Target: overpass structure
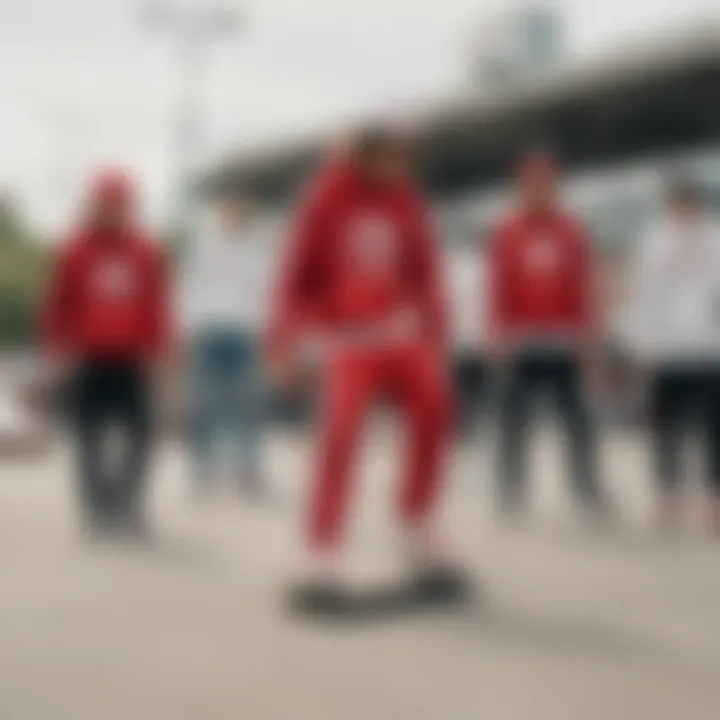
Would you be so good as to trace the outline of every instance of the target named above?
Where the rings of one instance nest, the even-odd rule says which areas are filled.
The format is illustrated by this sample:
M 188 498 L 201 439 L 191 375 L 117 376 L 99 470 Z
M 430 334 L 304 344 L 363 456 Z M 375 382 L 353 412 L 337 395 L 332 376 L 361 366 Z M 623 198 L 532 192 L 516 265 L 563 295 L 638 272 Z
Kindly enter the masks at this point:
M 419 112 L 415 125 L 419 139 L 419 172 L 436 203 L 452 297 L 455 345 L 460 356 L 475 355 L 483 336 L 484 301 L 482 264 L 477 248 L 506 202 L 506 179 L 520 150 L 537 142 L 552 144 L 567 166 L 566 189 L 570 205 L 585 219 L 596 242 L 604 250 L 602 282 L 609 319 L 620 306 L 627 251 L 657 209 L 668 171 L 689 166 L 698 171 L 720 208 L 720 46 L 720 20 L 681 29 L 562 68 L 539 71 L 483 95 L 468 92 L 430 104 Z M 206 191 L 246 191 L 281 211 L 333 140 L 333 133 L 325 132 L 228 159 L 205 177 Z M 338 127 L 338 137 L 350 130 Z
M 487 94 L 465 93 L 420 110 L 417 126 L 422 153 L 419 171 L 430 191 L 441 200 L 499 185 L 520 149 L 532 143 L 545 142 L 556 148 L 570 169 L 575 170 L 720 144 L 720 22 L 708 22 L 634 45 L 567 68 L 538 73 Z M 205 178 L 206 189 L 241 187 L 266 200 L 279 203 L 287 199 L 317 161 L 330 141 L 328 132 L 228 159 Z

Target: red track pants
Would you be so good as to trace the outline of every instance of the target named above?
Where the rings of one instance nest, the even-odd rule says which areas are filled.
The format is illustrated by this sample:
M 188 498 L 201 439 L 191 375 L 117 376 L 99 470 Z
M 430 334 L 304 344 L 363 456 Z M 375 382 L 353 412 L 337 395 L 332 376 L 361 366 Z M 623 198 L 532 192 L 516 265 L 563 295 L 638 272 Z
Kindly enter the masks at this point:
M 308 536 L 311 548 L 319 550 L 333 549 L 341 542 L 346 520 L 355 448 L 361 432 L 363 421 L 374 400 L 389 397 L 404 412 L 408 434 L 406 466 L 399 490 L 398 510 L 401 521 L 408 526 L 424 521 L 435 506 L 442 482 L 444 457 L 447 444 L 450 396 L 445 369 L 439 353 L 427 343 L 413 342 L 383 349 L 357 349 L 337 351 L 324 369 L 323 382 L 324 403 L 316 472 L 310 500 Z

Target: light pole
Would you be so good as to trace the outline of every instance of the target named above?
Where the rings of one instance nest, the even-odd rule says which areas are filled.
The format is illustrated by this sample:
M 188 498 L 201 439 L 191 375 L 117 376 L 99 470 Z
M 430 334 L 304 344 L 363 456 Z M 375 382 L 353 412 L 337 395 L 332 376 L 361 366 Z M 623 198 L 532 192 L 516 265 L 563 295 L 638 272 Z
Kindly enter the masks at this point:
M 168 204 L 171 236 L 175 241 L 184 242 L 192 231 L 195 218 L 195 195 L 193 185 L 194 174 L 198 167 L 202 138 L 202 124 L 200 114 L 199 99 L 205 58 L 212 43 L 239 31 L 245 22 L 238 8 L 230 6 L 183 8 L 170 3 L 159 1 L 147 6 L 143 14 L 143 22 L 149 29 L 163 33 L 171 39 L 175 45 L 177 67 L 176 74 L 177 90 L 170 130 L 170 145 L 168 161 L 168 171 L 170 184 Z

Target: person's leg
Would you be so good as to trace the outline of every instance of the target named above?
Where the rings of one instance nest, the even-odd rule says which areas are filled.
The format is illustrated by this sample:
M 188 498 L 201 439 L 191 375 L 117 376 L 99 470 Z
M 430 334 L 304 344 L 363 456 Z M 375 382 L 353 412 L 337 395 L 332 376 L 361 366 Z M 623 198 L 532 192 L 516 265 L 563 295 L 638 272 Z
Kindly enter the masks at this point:
M 256 340 L 249 334 L 238 335 L 238 360 L 233 383 L 234 387 L 232 409 L 233 446 L 236 478 L 242 490 L 260 491 L 260 481 L 261 430 L 263 419 L 263 405 L 262 398 L 263 388 Z
M 142 506 L 152 439 L 152 403 L 150 382 L 143 366 L 138 364 L 125 368 L 120 383 L 124 389 L 122 396 L 118 397 L 116 413 L 125 434 L 124 452 L 117 479 L 117 507 L 120 518 L 135 523 L 143 523 Z
M 500 381 L 499 393 L 500 397 L 498 424 L 498 501 L 500 510 L 504 513 L 514 514 L 521 509 L 525 501 L 527 478 L 527 460 L 529 437 L 529 412 L 535 385 L 531 365 L 523 359 L 518 359 L 505 369 Z
M 198 335 L 192 342 L 190 376 L 192 407 L 192 439 L 191 444 L 194 479 L 199 489 L 208 487 L 216 468 L 215 457 L 218 416 L 218 399 L 222 394 L 218 389 L 215 352 L 213 338 L 209 333 Z
M 680 431 L 683 425 L 684 394 L 687 390 L 686 384 L 677 372 L 659 370 L 651 381 L 649 396 L 650 408 L 650 426 L 652 437 L 653 455 L 655 478 L 659 493 L 660 517 L 661 523 L 666 526 L 674 526 L 679 522 L 681 511 L 678 488 L 680 451 Z
M 98 376 L 96 368 L 91 365 L 87 365 L 79 369 L 77 376 L 73 379 L 72 398 L 73 412 L 73 424 L 76 432 L 78 460 L 77 470 L 79 495 L 84 519 L 94 527 L 107 521 L 106 482 L 102 459 L 103 433 L 106 416 L 106 404 L 105 387 Z
M 578 359 L 571 357 L 559 359 L 550 365 L 548 371 L 548 382 L 555 397 L 560 422 L 563 424 L 569 446 L 570 474 L 571 488 L 575 497 L 584 507 L 593 511 L 607 510 L 605 497 L 598 478 L 598 460 L 596 446 L 596 434 L 584 390 L 582 372 Z
M 331 554 L 338 549 L 345 529 L 354 452 L 360 434 L 362 421 L 374 390 L 374 365 L 372 358 L 349 354 L 331 359 L 325 372 L 321 424 L 316 471 L 310 496 L 307 531 L 309 545 L 312 552 L 324 555 Z
M 403 525 L 415 527 L 429 523 L 439 497 L 445 477 L 443 464 L 447 453 L 451 415 L 451 390 L 442 358 L 430 347 L 420 346 L 398 356 L 398 365 L 395 369 L 397 396 L 401 408 L 405 411 L 408 435 L 408 451 L 404 478 L 400 486 L 399 511 Z
M 396 397 L 406 416 L 408 442 L 405 475 L 400 486 L 398 510 L 407 545 L 408 559 L 414 575 L 412 587 L 417 598 L 422 601 L 456 601 L 465 596 L 469 588 L 461 567 L 437 528 L 436 512 L 447 477 L 446 459 L 449 441 L 452 395 L 444 361 L 434 347 L 419 346 L 399 354 L 396 365 L 392 370 Z
M 375 386 L 375 364 L 370 355 L 349 353 L 329 360 L 323 371 L 323 404 L 315 473 L 309 499 L 307 514 L 306 539 L 309 552 L 307 566 L 299 584 L 293 588 L 290 596 L 291 608 L 301 613 L 344 613 L 347 599 L 341 583 L 339 551 L 346 523 L 354 452 L 364 415 Z
M 453 363 L 454 395 L 457 399 L 458 415 L 456 430 L 461 437 L 471 434 L 477 427 L 481 418 L 482 406 L 481 400 L 483 387 L 483 372 L 477 353 L 465 352 Z
M 436 513 L 447 478 L 448 469 L 445 465 L 450 437 L 451 414 L 455 409 L 452 405 L 452 392 L 443 359 L 435 349 L 429 346 L 418 346 L 398 354 L 393 370 L 395 397 L 404 413 L 407 433 L 407 451 L 403 477 L 399 487 L 398 510 L 409 559 L 422 585 L 430 583 L 427 589 L 431 592 L 458 592 L 463 582 L 457 564 L 438 527 Z

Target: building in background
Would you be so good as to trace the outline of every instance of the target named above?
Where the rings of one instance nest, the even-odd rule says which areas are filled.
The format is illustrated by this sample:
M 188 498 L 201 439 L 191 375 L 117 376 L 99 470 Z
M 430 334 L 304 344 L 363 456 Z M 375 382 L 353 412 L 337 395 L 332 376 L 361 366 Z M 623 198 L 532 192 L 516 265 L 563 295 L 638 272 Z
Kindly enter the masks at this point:
M 543 73 L 532 73 L 490 93 L 463 93 L 452 102 L 425 108 L 416 122 L 424 152 L 421 161 L 421 175 L 436 200 L 455 304 L 455 349 L 459 359 L 477 351 L 482 319 L 482 271 L 478 269 L 477 250 L 507 200 L 505 183 L 517 154 L 528 145 L 547 142 L 557 150 L 568 169 L 566 188 L 570 204 L 587 219 L 607 271 L 602 300 L 610 309 L 619 302 L 624 261 L 646 221 L 656 212 L 666 174 L 679 168 L 693 173 L 720 205 L 720 29 L 720 23 L 707 23 L 629 47 L 571 67 L 548 61 Z M 282 216 L 293 194 L 330 141 L 325 135 L 231 160 L 207 176 L 206 188 L 248 188 L 268 202 L 277 218 Z

